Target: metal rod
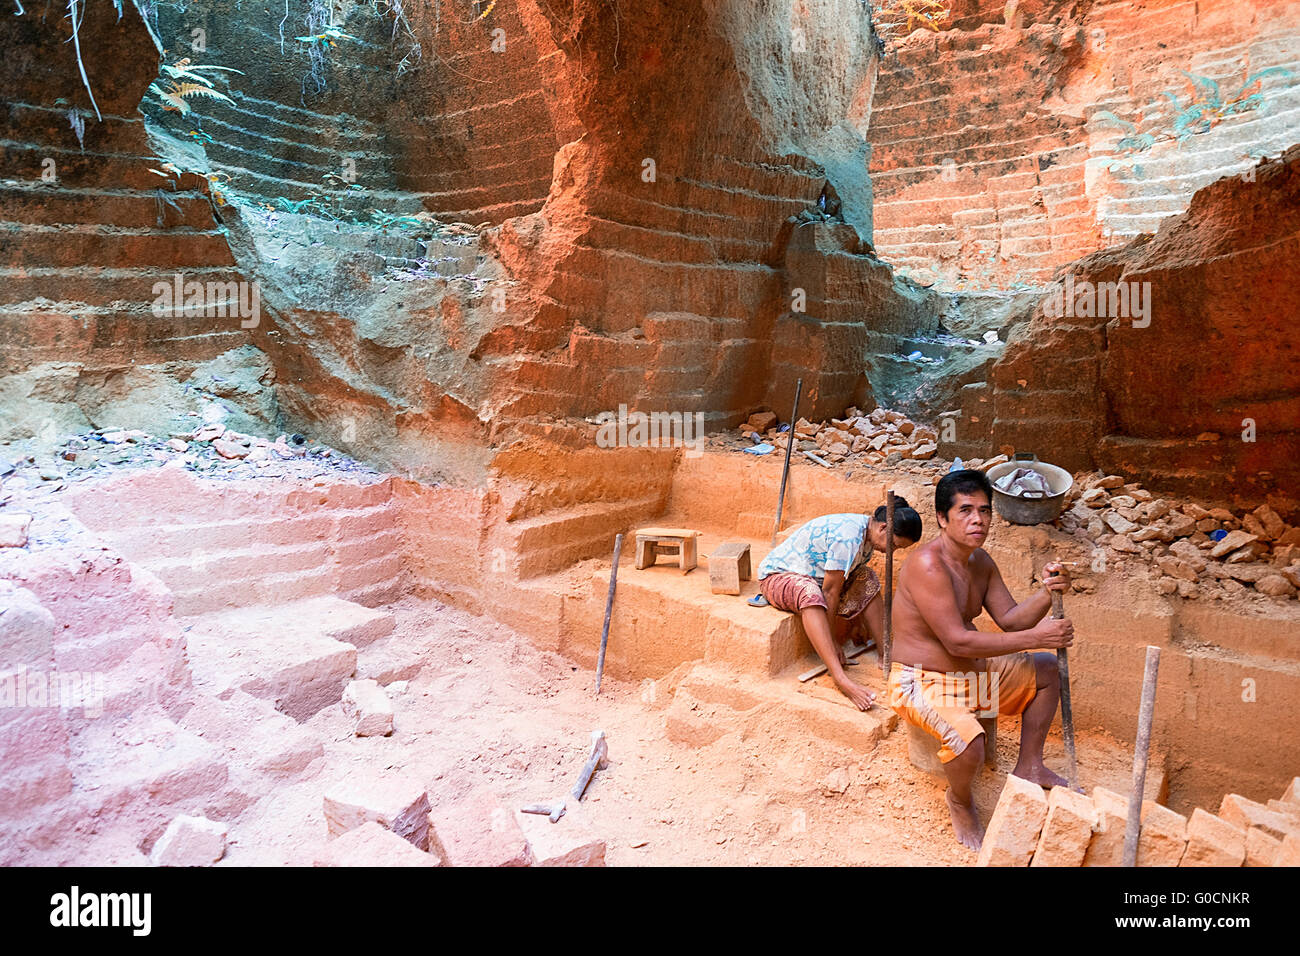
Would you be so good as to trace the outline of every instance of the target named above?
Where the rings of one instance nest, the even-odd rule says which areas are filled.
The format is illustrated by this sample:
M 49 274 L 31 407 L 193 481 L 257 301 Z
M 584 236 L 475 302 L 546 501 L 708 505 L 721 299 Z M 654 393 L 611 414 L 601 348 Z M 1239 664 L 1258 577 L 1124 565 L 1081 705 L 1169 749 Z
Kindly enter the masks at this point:
M 789 424 L 790 428 L 788 436 L 775 521 L 771 537 L 770 547 L 775 548 L 783 512 L 783 505 L 792 451 L 796 441 L 795 424 L 797 420 L 798 408 L 802 387 L 802 378 L 798 378 L 796 386 L 796 393 Z
M 599 695 L 601 687 L 611 620 L 612 606 L 615 594 L 617 574 L 623 540 L 624 535 L 620 533 L 616 537 L 615 547 L 610 576 L 609 586 L 602 633 L 599 651 L 595 693 Z
M 856 645 L 846 648 L 845 655 L 846 661 L 851 661 L 874 647 L 873 641 L 868 640 L 865 645 Z M 798 680 L 803 683 L 822 675 L 829 669 L 824 663 L 816 666 L 798 675 Z
M 883 624 L 883 651 L 881 657 L 881 664 L 884 675 L 888 679 L 892 662 L 892 595 L 894 538 L 893 533 L 895 498 L 893 490 L 888 490 L 886 496 L 886 534 Z
M 1133 769 L 1133 790 L 1129 798 L 1124 844 L 1124 867 L 1136 866 L 1141 811 L 1147 770 L 1160 654 L 1160 647 L 1147 646 Z
M 1056 652 L 1060 687 L 1060 702 L 1062 726 L 1067 760 L 1067 773 L 1070 789 L 1077 791 L 1078 786 L 1076 744 L 1072 709 L 1067 648 L 1058 648 Z M 1050 595 L 1051 603 L 1051 615 L 1053 619 L 1064 619 L 1063 596 L 1059 592 L 1051 591 Z

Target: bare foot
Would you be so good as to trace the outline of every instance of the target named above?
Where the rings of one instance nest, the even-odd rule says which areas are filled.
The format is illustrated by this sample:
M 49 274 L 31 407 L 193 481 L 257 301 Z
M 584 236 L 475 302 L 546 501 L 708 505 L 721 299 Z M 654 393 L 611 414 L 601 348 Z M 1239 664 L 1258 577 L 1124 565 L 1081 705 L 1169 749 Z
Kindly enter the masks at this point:
M 982 843 L 982 831 L 973 798 L 968 805 L 963 805 L 954 798 L 952 790 L 950 788 L 945 795 L 955 833 L 959 842 L 973 851 L 979 851 Z
M 1022 768 L 1019 764 L 1011 773 L 1022 779 L 1032 782 L 1049 789 L 1056 786 L 1063 786 L 1068 788 L 1068 781 L 1064 778 L 1048 769 L 1042 763 L 1036 766 Z

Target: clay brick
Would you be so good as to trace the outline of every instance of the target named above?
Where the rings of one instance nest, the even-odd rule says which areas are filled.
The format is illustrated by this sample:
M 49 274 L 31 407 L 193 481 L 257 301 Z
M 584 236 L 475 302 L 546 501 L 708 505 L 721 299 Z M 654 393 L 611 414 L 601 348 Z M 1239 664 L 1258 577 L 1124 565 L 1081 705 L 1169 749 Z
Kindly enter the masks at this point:
M 435 867 L 441 865 L 441 860 L 435 855 L 418 849 L 377 822 L 367 822 L 331 840 L 315 854 L 313 865 L 317 867 Z
M 1154 801 L 1143 801 L 1141 815 L 1141 826 L 1136 863 L 1138 867 L 1178 867 L 1185 850 L 1187 839 L 1187 818 Z
M 23 547 L 27 544 L 29 530 L 32 519 L 30 514 L 6 514 L 0 515 L 0 547 Z
M 1119 794 L 1101 787 L 1095 787 L 1093 793 L 1093 803 L 1097 813 L 1097 823 L 1083 863 L 1084 867 L 1103 866 L 1122 866 L 1124 837 L 1127 818 L 1127 799 Z
M 1085 795 L 1057 785 L 1049 793 L 1047 814 L 1031 866 L 1065 866 L 1076 867 L 1081 865 L 1090 842 L 1097 817 L 1092 801 Z
M 529 844 L 514 815 L 491 792 L 481 789 L 450 805 L 436 808 L 428 814 L 431 847 L 449 866 L 479 867 L 529 866 L 532 860 Z
M 1295 822 L 1300 823 L 1300 803 L 1293 803 L 1288 801 L 1274 800 L 1270 799 L 1267 803 L 1267 808 L 1290 818 Z
M 354 722 L 354 735 L 362 737 L 391 735 L 393 731 L 393 708 L 383 689 L 374 679 L 352 680 L 346 687 L 342 701 L 343 712 Z
M 150 859 L 156 866 L 183 867 L 209 866 L 223 858 L 226 849 L 228 829 L 227 824 L 200 817 L 181 815 L 173 819 L 152 849 Z
M 1223 799 L 1218 815 L 1222 819 L 1246 830 L 1258 828 L 1280 841 L 1289 831 L 1300 830 L 1300 825 L 1286 815 L 1274 811 L 1263 805 L 1236 794 L 1226 794 Z
M 1252 828 L 1247 833 L 1245 847 L 1245 866 L 1256 867 L 1263 867 L 1272 866 L 1283 841 L 1269 835 L 1259 828 Z
M 1300 806 L 1300 777 L 1293 777 L 1283 794 L 1281 799 L 1285 802 L 1294 803 Z
M 589 827 L 575 808 L 571 808 L 555 825 L 545 816 L 516 812 L 516 820 L 528 843 L 534 866 L 547 867 L 605 867 L 606 844 Z
M 1300 867 L 1300 834 L 1291 833 L 1287 835 L 1282 841 L 1280 846 L 1275 855 L 1272 865 L 1276 866 Z
M 1185 867 L 1198 866 L 1241 866 L 1245 858 L 1246 830 L 1197 807 L 1188 821 L 1188 845 L 1180 865 Z
M 977 861 L 977 866 L 1025 866 L 1029 864 L 1038 843 L 1039 836 L 1048 812 L 1048 801 L 1040 786 L 1009 774 L 988 825 Z
M 330 835 L 338 836 L 367 822 L 377 822 L 423 851 L 429 847 L 428 817 L 429 804 L 425 788 L 415 780 L 397 775 L 393 777 L 350 780 L 330 790 L 323 798 L 325 815 Z

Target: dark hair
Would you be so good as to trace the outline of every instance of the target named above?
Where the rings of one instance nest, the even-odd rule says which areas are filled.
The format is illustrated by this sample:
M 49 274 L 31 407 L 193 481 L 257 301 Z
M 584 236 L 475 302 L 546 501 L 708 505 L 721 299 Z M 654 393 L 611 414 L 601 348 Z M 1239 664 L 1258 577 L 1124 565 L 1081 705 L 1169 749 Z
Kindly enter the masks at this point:
M 982 471 L 970 469 L 949 472 L 943 476 L 935 488 L 935 506 L 936 514 L 946 517 L 958 494 L 973 494 L 981 491 L 992 504 L 992 485 L 986 474 Z
M 901 495 L 895 495 L 894 499 L 895 503 L 893 527 L 893 534 L 895 538 L 905 538 L 914 542 L 920 542 L 922 534 L 922 522 L 919 515 Z M 884 523 L 887 518 L 888 506 L 882 505 L 871 515 L 874 521 Z

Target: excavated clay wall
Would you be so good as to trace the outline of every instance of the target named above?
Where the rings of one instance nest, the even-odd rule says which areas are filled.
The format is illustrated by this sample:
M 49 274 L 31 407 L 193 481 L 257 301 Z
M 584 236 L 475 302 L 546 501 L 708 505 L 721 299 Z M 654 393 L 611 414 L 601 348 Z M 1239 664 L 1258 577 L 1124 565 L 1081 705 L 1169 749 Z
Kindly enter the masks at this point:
M 0 436 L 8 440 L 93 428 L 135 389 L 143 389 L 156 406 L 201 364 L 248 343 L 248 333 L 237 317 L 154 312 L 156 282 L 184 274 L 188 280 L 225 283 L 242 279 L 216 222 L 202 177 L 159 175 L 137 106 L 156 73 L 160 53 L 135 8 L 128 3 L 120 20 L 110 3 L 84 5 L 79 35 L 94 105 L 82 83 L 67 20 L 34 11 L 8 18 L 0 43 L 0 101 L 3 105 L 0 151 L 0 377 Z
M 1295 339 L 1288 326 L 1300 307 L 1289 276 L 1300 248 L 1300 148 L 1260 165 L 1247 182 L 1232 176 L 1199 191 L 1188 211 L 1151 239 L 1084 258 L 1026 312 L 1026 323 L 994 367 L 988 384 L 967 385 L 948 453 L 978 455 L 989 449 L 1029 452 L 1073 470 L 1096 467 L 1149 482 L 1151 486 L 1252 508 L 1266 501 L 1282 515 L 1295 516 L 1300 485 L 1300 392 L 1297 388 Z M 1144 301 L 1140 311 L 1117 309 L 1108 290 L 1103 308 L 1084 307 L 1104 284 L 1121 284 Z M 1055 301 L 1063 306 L 1069 281 L 1070 314 L 1055 315 Z
M 1024 0 L 1018 4 L 958 3 L 939 31 L 919 29 L 904 37 L 901 27 L 882 60 L 870 125 L 877 247 L 887 259 L 910 268 L 917 278 L 965 288 L 1005 288 L 1016 282 L 1039 283 L 1064 264 L 1120 240 L 1155 231 L 1163 218 L 1185 211 L 1195 191 L 1224 176 L 1244 174 L 1263 156 L 1275 156 L 1300 139 L 1300 75 L 1294 55 L 1300 8 L 1293 0 L 1167 0 L 1160 2 L 1101 0 L 1081 4 Z M 1221 109 L 1207 131 L 1180 138 L 1179 116 L 1196 102 L 1211 108 L 1210 86 L 1197 87 L 1188 74 L 1217 82 Z M 1273 70 L 1241 92 L 1246 80 L 1265 70 Z M 1252 93 L 1259 94 L 1256 108 L 1243 108 Z

